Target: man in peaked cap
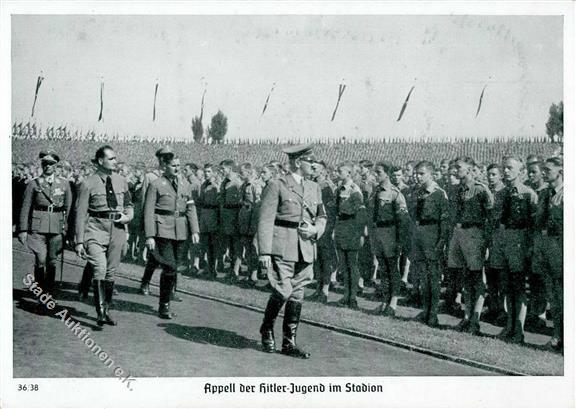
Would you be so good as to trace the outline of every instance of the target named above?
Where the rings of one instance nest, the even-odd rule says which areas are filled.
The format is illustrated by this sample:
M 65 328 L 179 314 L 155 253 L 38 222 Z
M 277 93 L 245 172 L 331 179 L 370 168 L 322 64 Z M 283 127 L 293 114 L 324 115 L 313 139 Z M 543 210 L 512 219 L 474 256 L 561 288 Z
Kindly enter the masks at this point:
M 20 214 L 19 227 L 19 240 L 22 244 L 26 244 L 33 251 L 35 258 L 34 276 L 37 283 L 45 292 L 52 293 L 54 289 L 56 270 L 56 259 L 63 249 L 63 239 L 67 225 L 66 221 L 72 204 L 72 194 L 68 180 L 57 177 L 54 172 L 55 166 L 60 160 L 59 156 L 52 151 L 42 151 L 39 156 L 42 168 L 42 175 L 28 183 L 24 195 Z
M 149 284 L 152 278 L 154 272 L 160 265 L 150 251 L 147 254 L 146 264 L 141 282 L 140 290 L 140 294 L 145 295 L 149 295 Z M 136 201 L 141 207 L 137 213 L 143 218 L 143 208 L 148 187 L 152 182 L 162 176 L 162 172 L 159 164 L 159 167 L 145 174 L 142 184 L 142 187 L 140 192 L 141 196 Z M 166 146 L 161 148 L 156 151 L 155 155 L 159 163 L 162 163 L 163 158 L 170 159 L 174 158 L 174 154 L 170 147 Z M 143 228 L 138 232 L 141 235 L 139 243 L 144 243 L 146 239 Z M 139 223 L 142 227 L 144 223 L 142 219 Z
M 191 235 L 192 243 L 199 243 L 199 232 L 197 216 L 192 188 L 185 178 L 180 175 L 180 160 L 172 154 L 166 154 L 159 157 L 164 174 L 152 182 L 147 190 L 144 208 L 144 225 L 146 237 L 146 245 L 157 261 L 163 265 L 163 271 L 160 280 L 159 318 L 170 319 L 174 316 L 170 311 L 170 298 L 175 285 L 177 275 L 187 270 L 187 257 L 188 251 L 187 240 Z
M 313 263 L 316 256 L 316 240 L 323 235 L 326 224 L 326 214 L 322 201 L 321 191 L 318 184 L 305 178 L 312 173 L 312 165 L 315 161 L 311 145 L 307 144 L 283 149 L 289 158 L 290 171 L 287 175 L 269 181 L 263 192 L 258 225 L 258 245 L 260 252 L 260 263 L 263 270 L 267 272 L 268 279 L 273 289 L 267 305 L 260 330 L 264 352 L 275 353 L 274 322 L 279 312 L 285 304 L 283 329 L 282 354 L 303 359 L 309 358 L 310 354 L 296 346 L 296 334 L 300 318 L 305 286 L 311 282 L 313 277 Z

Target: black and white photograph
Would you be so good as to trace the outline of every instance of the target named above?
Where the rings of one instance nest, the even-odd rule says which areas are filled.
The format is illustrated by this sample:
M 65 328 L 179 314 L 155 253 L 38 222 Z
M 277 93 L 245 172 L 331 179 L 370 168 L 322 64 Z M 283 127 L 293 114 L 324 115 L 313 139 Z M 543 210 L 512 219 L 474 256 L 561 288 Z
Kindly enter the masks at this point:
M 30 2 L 5 1 L 1 6 L 2 125 L 8 136 L 1 145 L 6 176 L 11 164 L 11 189 L 2 196 L 5 235 L 2 241 L 0 399 L 2 407 L 477 407 L 574 406 L 574 276 L 570 271 L 574 203 L 564 209 L 564 163 L 569 171 L 574 132 L 574 2 L 330 2 L 164 3 Z

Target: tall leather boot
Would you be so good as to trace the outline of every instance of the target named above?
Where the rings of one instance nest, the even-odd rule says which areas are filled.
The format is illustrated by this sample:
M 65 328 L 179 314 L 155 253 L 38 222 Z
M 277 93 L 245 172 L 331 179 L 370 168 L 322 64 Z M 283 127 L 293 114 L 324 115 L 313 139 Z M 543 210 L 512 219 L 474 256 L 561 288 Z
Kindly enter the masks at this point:
M 44 291 L 49 293 L 50 294 L 54 297 L 55 284 L 56 270 L 56 265 L 50 264 L 46 266 L 45 286 Z
M 112 303 L 112 300 L 114 292 L 114 281 L 106 280 L 104 282 L 104 288 L 105 300 L 103 305 L 103 309 L 105 324 L 114 326 L 117 325 L 117 322 L 113 320 L 109 314 L 109 308 Z
M 45 267 L 34 266 L 34 279 L 39 287 L 43 290 L 44 290 L 45 282 L 45 275 L 46 275 L 45 271 Z
M 174 314 L 170 312 L 170 301 L 173 284 L 175 277 L 170 275 L 167 275 L 163 273 L 160 278 L 160 286 L 159 309 L 158 317 L 165 319 L 172 319 L 174 316 Z
M 296 339 L 297 329 L 299 324 L 302 305 L 300 302 L 291 301 L 287 301 L 285 309 L 283 327 L 283 333 L 282 354 L 301 359 L 306 359 L 310 358 L 310 353 L 304 351 L 296 346 Z
M 34 279 L 39 287 L 44 292 L 46 291 L 45 287 L 46 279 L 46 268 L 44 267 L 34 266 Z M 46 315 L 47 311 L 46 306 L 41 302 L 38 297 L 36 300 L 35 312 L 40 315 Z
M 106 323 L 106 319 L 104 309 L 105 297 L 104 280 L 93 280 L 94 305 L 96 310 L 97 316 L 97 322 L 98 326 L 102 326 Z
M 86 300 L 88 297 L 90 286 L 93 280 L 93 272 L 92 267 L 88 262 L 84 268 L 81 280 L 79 284 L 78 291 L 79 301 Z
M 274 290 L 270 297 L 265 310 L 264 317 L 260 330 L 262 345 L 264 352 L 272 353 L 276 352 L 274 333 L 274 323 L 278 315 L 284 304 L 284 298 Z
M 158 266 L 158 264 L 151 252 L 149 252 L 143 276 L 141 282 L 140 290 L 140 294 L 145 295 L 149 295 L 149 284 L 155 270 Z
M 182 302 L 182 299 L 177 295 L 176 291 L 177 287 L 178 275 L 177 272 L 174 276 L 174 279 L 172 285 L 170 299 L 172 301 L 178 302 Z

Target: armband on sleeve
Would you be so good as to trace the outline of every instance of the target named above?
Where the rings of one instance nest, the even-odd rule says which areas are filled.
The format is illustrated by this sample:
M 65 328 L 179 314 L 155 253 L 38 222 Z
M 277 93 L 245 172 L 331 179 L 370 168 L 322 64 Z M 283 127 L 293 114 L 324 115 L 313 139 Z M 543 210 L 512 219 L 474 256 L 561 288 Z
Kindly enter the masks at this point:
M 327 218 L 326 210 L 324 204 L 322 203 L 318 205 L 317 214 L 316 218 Z

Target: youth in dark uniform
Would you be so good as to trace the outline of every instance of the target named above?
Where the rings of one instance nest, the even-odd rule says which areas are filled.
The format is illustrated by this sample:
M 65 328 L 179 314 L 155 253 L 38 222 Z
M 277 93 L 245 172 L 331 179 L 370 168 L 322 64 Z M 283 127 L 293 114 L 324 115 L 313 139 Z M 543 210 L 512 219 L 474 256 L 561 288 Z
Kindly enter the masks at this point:
M 344 285 L 344 296 L 337 304 L 357 310 L 358 306 L 356 299 L 359 277 L 359 252 L 362 247 L 364 240 L 365 221 L 366 217 L 363 197 L 360 188 L 352 181 L 352 164 L 343 164 L 338 167 L 338 175 L 341 182 L 335 193 L 336 207 L 336 224 L 334 230 L 334 240 L 338 251 L 339 269 L 343 275 Z
M 261 185 L 254 179 L 254 171 L 250 163 L 245 163 L 240 166 L 240 176 L 243 181 L 240 191 L 241 205 L 238 216 L 238 226 L 241 243 L 241 249 L 240 254 L 244 253 L 248 269 L 249 277 L 246 281 L 247 285 L 254 286 L 258 280 L 258 256 L 257 243 L 255 239 L 258 223 L 258 216 L 262 190 Z
M 488 166 L 487 175 L 488 185 L 494 198 L 493 218 L 494 222 L 494 226 L 492 238 L 490 242 L 489 253 L 485 271 L 488 297 L 487 305 L 488 309 L 485 318 L 498 323 L 505 314 L 504 305 L 505 301 L 505 297 L 502 279 L 504 266 L 504 246 L 503 229 L 500 228 L 500 220 L 505 189 L 503 178 L 502 165 L 494 163 Z
M 414 171 L 417 183 L 416 198 L 416 207 L 414 221 L 414 231 L 412 237 L 412 252 L 411 259 L 415 265 L 419 265 L 419 270 L 422 274 L 422 291 L 423 311 L 420 318 L 430 326 L 438 326 L 438 308 L 440 293 L 440 274 L 439 263 L 441 256 L 448 241 L 448 199 L 446 194 L 433 179 L 434 165 L 430 162 L 424 161 L 417 164 Z
M 493 197 L 487 187 L 474 179 L 473 170 L 475 163 L 471 158 L 459 158 L 456 163 L 457 174 L 460 180 L 460 184 L 457 196 L 457 206 L 455 218 L 456 225 L 449 245 L 448 256 L 448 268 L 464 270 L 463 280 L 465 293 L 465 318 L 456 326 L 460 330 L 476 334 L 480 333 L 480 316 L 483 308 L 485 293 L 485 285 L 483 277 L 483 270 L 486 251 L 488 247 L 493 227 L 492 213 L 493 205 Z
M 202 182 L 198 176 L 199 169 L 197 165 L 193 163 L 188 163 L 184 165 L 182 172 L 186 179 L 190 183 L 193 194 L 193 199 L 197 202 Z M 191 243 L 189 252 L 190 258 L 190 272 L 193 274 L 197 274 L 200 269 L 200 261 L 199 254 L 200 252 L 199 243 L 195 244 Z M 197 214 L 199 211 L 197 207 Z
M 544 271 L 545 269 L 540 262 L 540 258 L 536 256 L 538 247 L 542 246 L 543 237 L 540 230 L 536 229 L 533 232 L 533 254 L 530 272 L 528 282 L 529 280 L 530 295 L 527 320 L 526 324 L 530 323 L 533 328 L 542 329 L 546 329 L 546 317 L 547 297 Z M 528 181 L 528 185 L 537 193 L 539 203 L 546 193 L 549 186 L 544 177 L 542 169 L 544 165 L 544 161 L 533 161 L 527 165 Z
M 374 193 L 374 201 L 372 217 L 372 236 L 373 250 L 378 262 L 379 277 L 382 283 L 381 295 L 382 302 L 377 311 L 384 316 L 395 316 L 400 290 L 400 284 L 401 280 L 399 268 L 399 258 L 401 249 L 405 248 L 404 241 L 408 237 L 407 233 L 409 220 L 405 198 L 397 187 L 392 184 L 390 180 L 391 165 L 380 162 L 375 165 L 375 172 L 378 183 Z
M 521 175 L 524 169 L 524 163 L 516 158 L 508 157 L 503 160 L 503 169 L 506 186 L 502 204 L 502 209 L 500 221 L 503 230 L 504 258 L 505 266 L 504 270 L 503 285 L 506 298 L 507 316 L 506 326 L 498 336 L 515 343 L 524 343 L 524 327 L 527 311 L 526 281 L 528 274 L 528 262 L 529 251 L 532 246 L 532 235 L 537 208 L 538 197 L 534 191 L 522 182 Z
M 551 309 L 554 326 L 553 335 L 547 345 L 551 350 L 563 351 L 563 221 L 563 160 L 557 157 L 546 159 L 543 169 L 545 180 L 549 183 L 549 187 L 540 204 L 537 219 L 537 228 L 543 236 L 543 244 L 540 248 L 538 256 L 542 261 L 542 265 L 545 269 L 544 275 L 550 297 Z
M 358 217 L 358 221 L 362 223 L 367 234 L 370 226 L 370 215 L 372 214 L 373 198 L 373 194 L 377 183 L 372 172 L 374 164 L 369 160 L 362 160 L 359 162 L 360 170 L 360 177 L 357 184 L 361 191 L 364 202 L 364 206 L 360 210 Z M 363 243 L 358 255 L 359 263 L 359 268 L 360 276 L 358 285 L 361 292 L 366 284 L 373 286 L 376 274 L 375 259 L 372 249 L 372 245 L 370 235 L 364 237 Z
M 305 286 L 311 282 L 313 277 L 313 263 L 316 256 L 316 241 L 323 235 L 326 223 L 326 215 L 322 202 L 320 187 L 315 182 L 305 179 L 312 173 L 312 164 L 316 161 L 311 152 L 311 145 L 304 145 L 283 150 L 289 157 L 290 173 L 277 179 L 270 180 L 263 192 L 258 225 L 258 243 L 261 267 L 266 271 L 273 290 L 268 302 L 260 330 L 264 352 L 275 352 L 274 323 L 279 312 L 285 304 L 283 330 L 282 353 L 291 356 L 305 359 L 309 358 L 310 354 L 296 346 L 296 335 L 301 313 Z
M 333 273 L 336 266 L 337 258 L 333 235 L 334 228 L 336 221 L 336 209 L 335 192 L 336 188 L 333 182 L 328 178 L 326 165 L 322 160 L 313 165 L 315 180 L 321 188 L 322 196 L 322 201 L 326 210 L 327 218 L 325 231 L 321 238 L 318 239 L 317 246 L 318 253 L 314 265 L 315 272 L 318 282 L 315 293 L 310 298 L 310 300 L 315 300 L 325 304 L 328 303 L 328 299 L 332 273 Z
M 231 282 L 236 282 L 239 277 L 242 257 L 238 218 L 241 205 L 241 198 L 240 191 L 242 182 L 235 171 L 236 164 L 231 160 L 225 160 L 220 163 L 221 170 L 224 177 L 220 187 L 220 218 L 219 223 L 221 231 L 223 235 L 223 254 L 227 249 L 231 262 L 231 269 L 229 278 Z
M 205 270 L 206 279 L 214 279 L 217 277 L 216 266 L 216 256 L 219 210 L 219 185 L 216 183 L 214 170 L 212 164 L 204 164 L 204 181 L 200 187 L 197 203 L 198 215 L 200 226 L 200 243 L 199 256 L 201 260 L 206 257 L 207 266 Z

